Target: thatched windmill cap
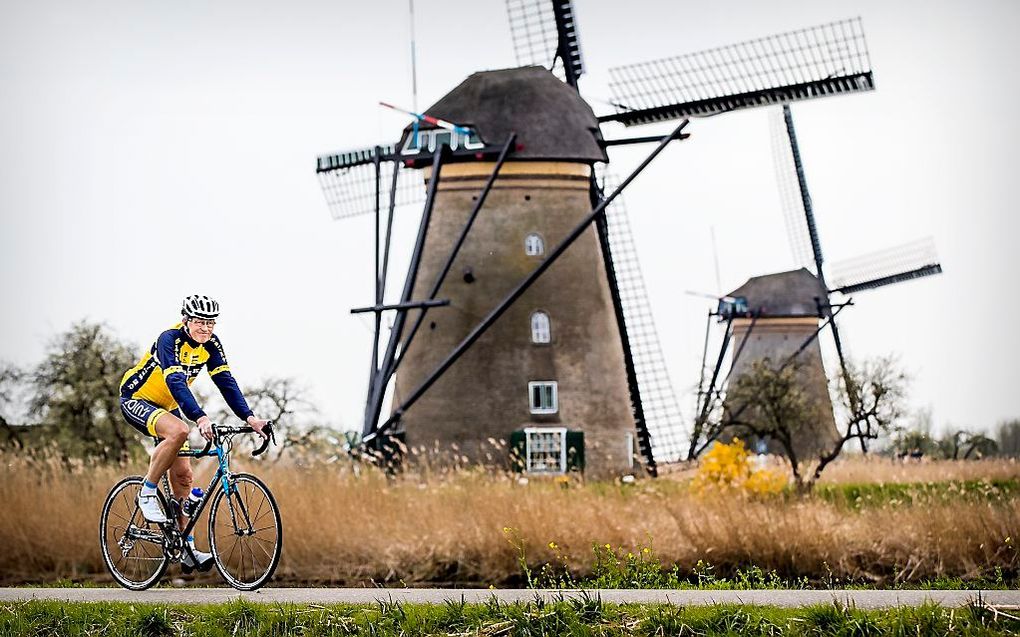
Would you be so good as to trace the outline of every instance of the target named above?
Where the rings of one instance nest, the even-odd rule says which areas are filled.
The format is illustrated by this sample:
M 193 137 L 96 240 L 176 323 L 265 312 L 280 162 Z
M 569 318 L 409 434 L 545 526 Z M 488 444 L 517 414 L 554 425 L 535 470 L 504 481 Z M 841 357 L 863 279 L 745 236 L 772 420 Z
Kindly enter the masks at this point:
M 799 317 L 818 316 L 818 308 L 816 298 L 823 303 L 827 302 L 826 291 L 817 278 L 804 267 L 796 270 L 753 277 L 740 287 L 728 294 L 732 297 L 743 297 L 747 299 L 747 306 L 752 312 L 761 308 L 761 317 Z
M 607 162 L 596 117 L 590 107 L 575 90 L 541 66 L 525 67 L 474 73 L 427 110 L 428 115 L 475 129 L 486 144 L 501 145 L 512 130 L 517 132 L 518 150 L 513 154 L 512 159 L 584 161 L 588 162 Z M 405 137 L 412 128 L 407 127 Z

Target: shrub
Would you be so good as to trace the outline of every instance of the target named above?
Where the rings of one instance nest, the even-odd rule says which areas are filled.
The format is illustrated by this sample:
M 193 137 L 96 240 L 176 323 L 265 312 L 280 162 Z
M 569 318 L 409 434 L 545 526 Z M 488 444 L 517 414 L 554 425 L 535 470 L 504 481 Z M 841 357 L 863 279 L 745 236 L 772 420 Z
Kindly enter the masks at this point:
M 742 440 L 735 438 L 730 444 L 716 442 L 701 459 L 691 487 L 698 493 L 703 494 L 710 491 L 737 491 L 756 496 L 765 496 L 780 493 L 784 488 L 787 482 L 786 476 L 776 469 L 756 467 Z

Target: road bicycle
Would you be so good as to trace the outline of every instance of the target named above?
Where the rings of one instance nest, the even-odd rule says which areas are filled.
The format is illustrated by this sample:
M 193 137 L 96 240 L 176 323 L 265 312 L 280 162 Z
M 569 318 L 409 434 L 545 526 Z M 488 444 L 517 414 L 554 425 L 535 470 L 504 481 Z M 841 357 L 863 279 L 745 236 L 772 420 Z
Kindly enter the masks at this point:
M 173 496 L 166 473 L 162 478 L 162 489 L 156 491 L 169 522 L 164 524 L 151 523 L 144 519 L 137 503 L 137 497 L 143 485 L 143 476 L 128 476 L 112 487 L 103 506 L 99 529 L 101 550 L 105 564 L 118 584 L 130 590 L 145 590 L 159 582 L 170 563 L 180 561 L 186 553 L 198 563 L 186 540 L 196 526 L 207 503 L 211 507 L 208 520 L 209 545 L 217 570 L 230 585 L 239 590 L 250 591 L 259 588 L 271 578 L 278 564 L 282 547 L 282 527 L 278 506 L 268 487 L 256 476 L 246 473 L 232 473 L 228 463 L 235 435 L 255 432 L 251 427 L 213 425 L 213 439 L 200 451 L 183 448 L 177 456 L 197 458 L 214 457 L 218 459 L 218 468 L 202 498 L 196 502 L 185 529 L 180 530 L 177 521 L 181 512 L 181 503 Z M 264 453 L 275 437 L 272 421 L 262 430 L 268 435 L 251 456 L 256 457 Z

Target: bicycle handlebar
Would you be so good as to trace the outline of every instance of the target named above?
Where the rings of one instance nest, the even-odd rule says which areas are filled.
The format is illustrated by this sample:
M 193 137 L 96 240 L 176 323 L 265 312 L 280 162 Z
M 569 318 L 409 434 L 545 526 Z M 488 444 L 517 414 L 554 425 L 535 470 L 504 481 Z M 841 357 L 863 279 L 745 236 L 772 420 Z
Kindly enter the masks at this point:
M 275 434 L 273 430 L 273 421 L 268 421 L 266 425 L 263 429 L 264 437 L 262 445 L 252 453 L 252 457 L 257 457 L 266 451 L 271 441 L 275 445 Z
M 224 435 L 231 435 L 243 433 L 252 433 L 256 431 L 251 427 L 246 425 L 242 426 L 219 425 L 213 424 L 213 428 L 214 438 Z M 274 421 L 268 421 L 266 426 L 262 429 L 265 436 L 262 445 L 251 453 L 252 457 L 256 457 L 264 453 L 267 449 L 270 443 L 276 444 L 274 428 Z M 214 440 L 208 440 L 200 455 L 206 455 L 210 450 Z

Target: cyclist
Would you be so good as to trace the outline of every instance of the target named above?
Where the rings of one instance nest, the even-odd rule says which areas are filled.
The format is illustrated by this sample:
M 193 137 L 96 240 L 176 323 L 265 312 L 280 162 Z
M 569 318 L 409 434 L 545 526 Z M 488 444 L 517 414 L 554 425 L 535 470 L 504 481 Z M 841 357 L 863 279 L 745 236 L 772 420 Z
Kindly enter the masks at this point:
M 212 422 L 196 401 L 189 387 L 204 367 L 208 367 L 210 376 L 233 412 L 261 435 L 267 421 L 256 417 L 248 405 L 229 369 L 222 344 L 213 331 L 219 312 L 219 303 L 203 295 L 189 295 L 182 303 L 182 321 L 160 334 L 150 349 L 122 378 L 120 403 L 123 416 L 130 425 L 142 433 L 156 438 L 156 443 L 138 500 L 139 508 L 147 521 L 163 524 L 168 521 L 156 494 L 158 480 L 169 469 L 171 489 L 176 499 L 183 502 L 190 492 L 193 476 L 189 458 L 176 456 L 187 443 L 189 428 L 182 415 L 197 424 L 201 435 L 208 440 L 213 438 Z M 186 538 L 197 559 L 197 565 L 186 551 L 181 565 L 186 572 L 196 568 L 207 570 L 212 564 L 212 554 L 196 550 L 193 535 Z M 178 523 L 183 530 L 187 521 L 182 515 Z

